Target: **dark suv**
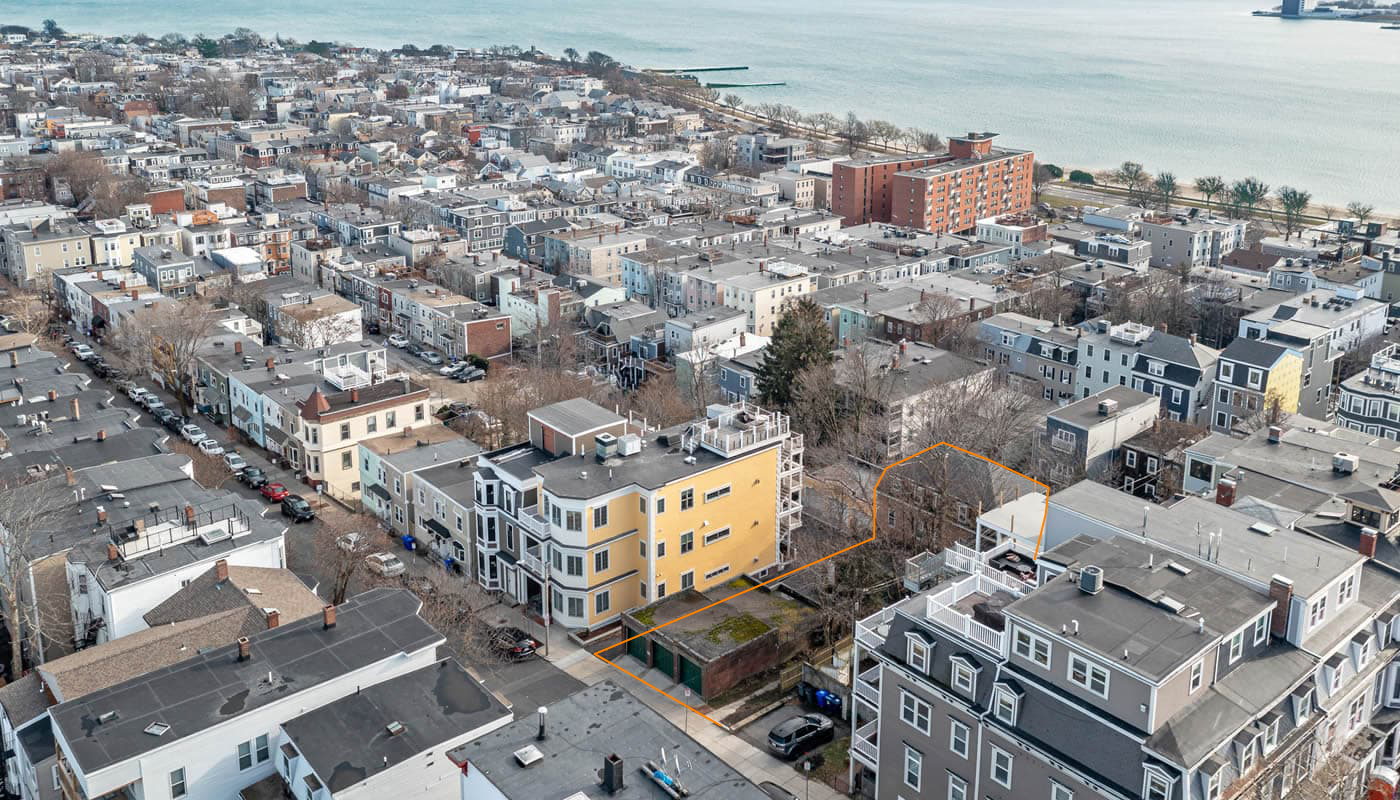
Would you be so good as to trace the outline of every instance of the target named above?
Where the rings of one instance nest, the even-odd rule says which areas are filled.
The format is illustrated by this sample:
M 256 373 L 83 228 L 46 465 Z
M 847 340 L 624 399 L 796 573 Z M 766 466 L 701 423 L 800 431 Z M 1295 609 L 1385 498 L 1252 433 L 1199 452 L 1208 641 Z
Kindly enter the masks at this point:
M 834 722 L 829 718 L 820 714 L 805 714 L 781 722 L 770 731 L 768 738 L 768 749 L 780 758 L 794 758 L 821 744 L 831 742 L 834 737 Z
M 305 499 L 298 495 L 292 494 L 283 499 L 281 506 L 281 511 L 283 515 L 291 518 L 293 522 L 306 522 L 315 519 L 315 511 Z

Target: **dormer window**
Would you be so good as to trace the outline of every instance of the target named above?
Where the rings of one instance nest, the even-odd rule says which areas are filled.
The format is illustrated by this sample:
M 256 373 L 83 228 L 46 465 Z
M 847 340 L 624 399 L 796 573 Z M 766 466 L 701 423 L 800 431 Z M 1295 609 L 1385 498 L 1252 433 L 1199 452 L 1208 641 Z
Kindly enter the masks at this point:
M 922 673 L 928 673 L 931 646 L 916 635 L 908 633 L 906 661 L 910 667 Z
M 975 693 L 976 669 L 971 662 L 964 657 L 955 655 L 950 657 L 951 667 L 951 680 L 954 688 L 966 694 L 971 695 Z
M 992 708 L 994 716 L 1001 722 L 1009 726 L 1015 726 L 1019 707 L 1019 695 L 1009 686 L 999 683 L 994 689 Z
M 1143 795 L 1146 800 L 1170 800 L 1173 782 L 1169 776 L 1150 766 L 1146 771 L 1144 778 Z

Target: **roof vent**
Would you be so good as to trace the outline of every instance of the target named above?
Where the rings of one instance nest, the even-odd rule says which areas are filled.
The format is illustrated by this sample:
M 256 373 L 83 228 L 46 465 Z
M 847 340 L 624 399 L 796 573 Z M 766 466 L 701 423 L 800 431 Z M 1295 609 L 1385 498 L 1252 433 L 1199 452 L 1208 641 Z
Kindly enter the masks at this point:
M 1251 524 L 1248 529 L 1252 532 L 1266 536 L 1273 536 L 1277 530 L 1275 526 L 1261 521 Z
M 396 720 L 387 724 L 385 729 L 389 736 L 397 736 L 401 734 L 406 730 L 404 725 L 400 722 Z
M 1098 404 L 1098 413 L 1100 416 L 1109 417 L 1114 415 L 1118 408 L 1118 401 L 1113 399 L 1103 399 Z
M 118 715 L 116 711 L 107 711 L 98 716 L 98 724 L 104 724 L 112 722 L 116 720 Z
M 1359 467 L 1359 457 L 1355 455 L 1339 452 L 1333 455 L 1332 467 L 1334 472 L 1341 474 L 1353 474 Z
M 169 731 L 171 726 L 165 723 L 157 721 L 158 722 L 153 722 L 144 728 L 145 733 L 158 737 Z
M 1079 587 L 1085 594 L 1095 595 L 1101 592 L 1103 588 L 1104 580 L 1103 570 L 1099 566 L 1089 565 L 1081 568 L 1079 579 Z

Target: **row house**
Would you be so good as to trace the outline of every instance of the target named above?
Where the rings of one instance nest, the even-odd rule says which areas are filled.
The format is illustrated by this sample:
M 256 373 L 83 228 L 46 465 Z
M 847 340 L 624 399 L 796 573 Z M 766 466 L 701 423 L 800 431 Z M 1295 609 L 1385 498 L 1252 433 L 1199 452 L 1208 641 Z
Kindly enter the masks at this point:
M 1075 385 L 1079 355 L 1077 330 L 1012 312 L 1007 312 L 980 320 L 977 336 L 982 345 L 985 359 L 1030 389 L 1030 393 L 1063 404 L 1076 397 Z
M 617 620 L 619 613 L 685 589 L 708 590 L 742 575 L 764 576 L 787 562 L 791 533 L 801 522 L 802 437 L 790 431 L 787 416 L 744 404 L 710 406 L 704 419 L 665 430 L 644 432 L 626 419 L 580 398 L 537 409 L 529 414 L 529 441 L 478 456 L 474 481 L 475 576 L 482 585 L 542 611 L 547 618 L 573 629 L 596 629 Z
M 1367 369 L 1340 382 L 1336 416 L 1339 424 L 1374 437 L 1380 436 L 1393 441 L 1400 439 L 1400 379 L 1400 346 L 1392 344 L 1378 350 L 1372 355 Z
M 423 474 L 440 466 L 463 468 L 475 467 L 475 456 L 482 451 L 478 445 L 445 426 L 431 425 L 420 429 L 368 439 L 359 443 L 359 461 L 362 501 L 367 511 L 378 517 L 396 534 L 413 538 L 425 546 L 432 546 L 442 557 L 453 559 L 453 565 L 470 565 L 466 553 L 471 543 L 468 536 L 453 538 L 452 529 L 460 534 L 463 529 L 450 527 L 446 504 L 439 498 L 434 500 L 420 485 Z M 465 474 L 469 483 L 472 470 L 466 468 Z M 470 520 L 470 498 L 465 519 Z
M 1299 412 L 1299 398 L 1308 385 L 1305 379 L 1302 356 L 1296 351 L 1275 343 L 1249 338 L 1237 338 L 1220 353 L 1213 382 L 1209 422 L 1212 431 L 1219 433 L 1245 433 L 1262 427 L 1261 421 L 1271 421 L 1282 416 Z
M 1106 318 L 1082 323 L 1077 341 L 1078 361 L 1081 367 L 1077 380 L 1080 396 L 1085 397 L 1113 386 L 1127 386 L 1161 398 L 1162 412 L 1173 420 L 1191 422 L 1204 421 L 1210 402 L 1210 387 L 1215 378 L 1215 366 L 1220 352 L 1198 343 L 1196 336 L 1180 337 L 1133 322 L 1112 325 Z

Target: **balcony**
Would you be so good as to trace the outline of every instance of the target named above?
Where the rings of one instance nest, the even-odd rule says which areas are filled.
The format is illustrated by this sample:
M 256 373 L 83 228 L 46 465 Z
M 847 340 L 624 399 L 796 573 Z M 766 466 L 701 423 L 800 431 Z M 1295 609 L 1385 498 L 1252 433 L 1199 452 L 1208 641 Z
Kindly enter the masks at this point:
M 549 537 L 549 526 L 547 520 L 538 513 L 538 505 L 529 507 L 517 509 L 516 518 L 523 529 L 534 534 L 539 537 Z
M 530 548 L 526 548 L 521 557 L 520 562 L 524 567 L 542 579 L 547 577 L 546 565 L 543 558 L 542 549 L 538 546 Z
M 859 761 L 872 770 L 878 770 L 878 749 L 877 745 L 878 729 L 878 721 L 872 721 L 862 726 L 855 731 L 851 740 L 851 753 Z
M 856 641 L 862 646 L 872 650 L 881 648 L 888 634 L 889 624 L 895 613 L 894 607 L 887 607 L 857 623 Z
M 926 596 L 926 618 L 951 630 L 971 642 L 999 654 L 1005 655 L 1005 633 L 976 620 L 972 616 L 974 607 L 1000 591 L 1019 598 L 1027 589 L 1027 585 L 998 577 L 998 572 L 978 563 L 978 572 L 956 581 L 942 590 Z
M 341 391 L 368 386 L 371 384 L 371 377 L 369 373 L 349 364 L 328 367 L 323 374 L 327 381 Z
M 711 405 L 706 419 L 692 424 L 685 435 L 686 446 L 692 449 L 697 444 L 725 458 L 729 458 L 786 438 L 790 431 L 789 419 L 786 415 L 770 411 L 743 401 L 729 405 Z
M 856 695 L 878 709 L 879 708 L 880 692 L 879 686 L 881 667 L 878 663 L 869 669 L 857 675 L 854 690 Z

